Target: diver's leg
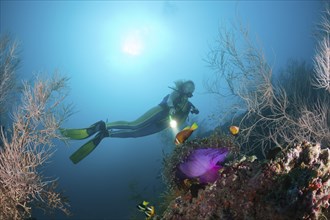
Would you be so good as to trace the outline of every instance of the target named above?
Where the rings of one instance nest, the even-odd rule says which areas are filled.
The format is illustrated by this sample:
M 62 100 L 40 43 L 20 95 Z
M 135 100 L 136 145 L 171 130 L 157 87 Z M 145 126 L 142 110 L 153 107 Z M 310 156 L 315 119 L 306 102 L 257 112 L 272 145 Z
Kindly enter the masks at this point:
M 133 121 L 130 122 L 126 121 L 121 121 L 111 122 L 106 124 L 107 129 L 129 129 L 136 130 L 145 126 L 158 120 L 166 115 L 166 110 L 162 107 L 158 105 L 158 106 L 152 108 L 137 119 Z
M 131 129 L 122 129 L 113 131 L 109 131 L 109 137 L 124 138 L 132 138 L 141 137 L 153 134 L 158 132 L 168 127 L 168 126 L 161 124 L 157 123 L 153 123 L 145 126 L 138 129 L 133 130 Z
M 140 137 L 156 133 L 168 127 L 169 126 L 167 114 L 168 115 L 167 111 L 162 111 L 155 115 L 150 119 L 145 121 L 148 123 L 139 124 L 141 125 L 136 129 L 128 129 L 110 130 L 109 132 L 109 136 L 111 137 L 128 138 L 132 137 L 132 138 L 136 137 Z

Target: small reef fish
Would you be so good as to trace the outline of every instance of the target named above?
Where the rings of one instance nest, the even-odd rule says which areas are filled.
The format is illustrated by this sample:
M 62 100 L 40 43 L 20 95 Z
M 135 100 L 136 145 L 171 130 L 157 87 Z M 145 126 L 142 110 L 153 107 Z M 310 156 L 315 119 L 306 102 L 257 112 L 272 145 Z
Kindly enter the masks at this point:
M 155 214 L 155 210 L 154 206 L 148 206 L 149 202 L 145 201 L 144 201 L 138 205 L 137 206 L 138 210 L 142 212 L 144 212 L 144 213 L 146 216 L 146 220 L 148 220 L 152 218 Z
M 182 144 L 183 143 L 190 137 L 194 130 L 196 130 L 198 127 L 199 126 L 195 123 L 193 123 L 191 127 L 188 126 L 186 127 L 176 135 L 175 142 L 176 145 Z
M 239 132 L 239 127 L 237 126 L 230 126 L 230 128 L 229 129 L 232 135 L 237 135 Z

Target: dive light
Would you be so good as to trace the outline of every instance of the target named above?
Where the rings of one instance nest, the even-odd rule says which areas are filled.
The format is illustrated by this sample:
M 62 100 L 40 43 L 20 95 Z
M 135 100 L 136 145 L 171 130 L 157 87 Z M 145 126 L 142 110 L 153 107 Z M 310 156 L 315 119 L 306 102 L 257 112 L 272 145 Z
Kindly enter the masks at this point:
M 170 126 L 172 128 L 176 128 L 177 126 L 177 122 L 173 119 L 172 119 L 171 115 L 169 116 Z

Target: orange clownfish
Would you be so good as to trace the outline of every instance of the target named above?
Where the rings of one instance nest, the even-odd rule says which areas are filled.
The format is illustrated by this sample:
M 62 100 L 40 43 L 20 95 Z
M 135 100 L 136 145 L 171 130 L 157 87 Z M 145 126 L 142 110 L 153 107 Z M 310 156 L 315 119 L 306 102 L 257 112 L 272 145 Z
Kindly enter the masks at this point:
M 230 128 L 229 129 L 232 135 L 237 135 L 239 132 L 239 127 L 237 126 L 230 126 Z
M 192 132 L 198 128 L 198 125 L 195 123 L 193 123 L 191 127 L 188 126 L 186 127 L 176 135 L 175 142 L 176 145 L 182 144 L 183 143 L 191 136 Z

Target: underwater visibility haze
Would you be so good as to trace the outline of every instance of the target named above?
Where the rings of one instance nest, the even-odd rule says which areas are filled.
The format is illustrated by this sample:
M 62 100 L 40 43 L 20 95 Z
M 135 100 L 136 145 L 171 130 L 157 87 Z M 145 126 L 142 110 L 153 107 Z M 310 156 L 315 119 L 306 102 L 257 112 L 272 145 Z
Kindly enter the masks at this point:
M 143 219 L 158 212 L 163 201 L 162 196 L 167 189 L 163 168 L 169 161 L 164 158 L 195 138 L 204 138 L 217 127 L 231 124 L 234 99 L 230 96 L 219 99 L 219 94 L 229 92 L 223 81 L 218 94 L 211 92 L 208 81 L 216 70 L 210 61 L 213 50 L 219 47 L 219 34 L 240 24 L 248 29 L 250 38 L 261 48 L 275 78 L 281 78 L 280 73 L 292 59 L 312 67 L 317 45 L 316 24 L 320 22 L 324 5 L 323 1 L 5 1 L 0 1 L 0 35 L 8 35 L 19 42 L 18 54 L 20 61 L 17 71 L 17 81 L 30 80 L 37 74 L 50 78 L 55 71 L 69 78 L 68 83 L 69 91 L 64 103 L 74 105 L 73 112 L 61 125 L 62 135 L 78 140 L 69 140 L 67 144 L 56 140 L 54 154 L 42 168 L 43 175 L 58 179 L 58 188 L 69 201 L 71 215 L 67 216 L 59 211 L 49 214 L 37 208 L 32 208 L 32 217 L 36 219 L 100 220 L 113 219 Z M 187 184 L 187 177 L 202 183 L 214 182 L 220 175 L 221 166 L 230 148 L 208 149 L 207 141 L 201 141 L 200 148 L 193 151 L 186 161 L 176 165 L 184 174 L 183 181 Z M 171 111 L 170 102 L 166 98 L 166 113 L 158 106 L 166 95 L 177 92 L 176 96 L 185 95 L 185 101 L 189 100 L 189 107 L 179 127 L 175 130 L 167 127 L 169 113 L 179 114 L 178 108 Z M 130 125 L 121 121 L 134 121 L 149 110 L 136 124 L 142 123 L 142 130 L 128 135 L 116 131 Z M 185 93 L 177 91 L 180 80 L 194 83 L 194 89 Z M 70 157 L 88 141 L 93 140 L 80 154 Z M 232 137 L 241 135 L 238 126 Z M 238 44 L 237 49 L 244 49 L 243 45 Z M 232 38 L 240 39 L 238 35 Z

